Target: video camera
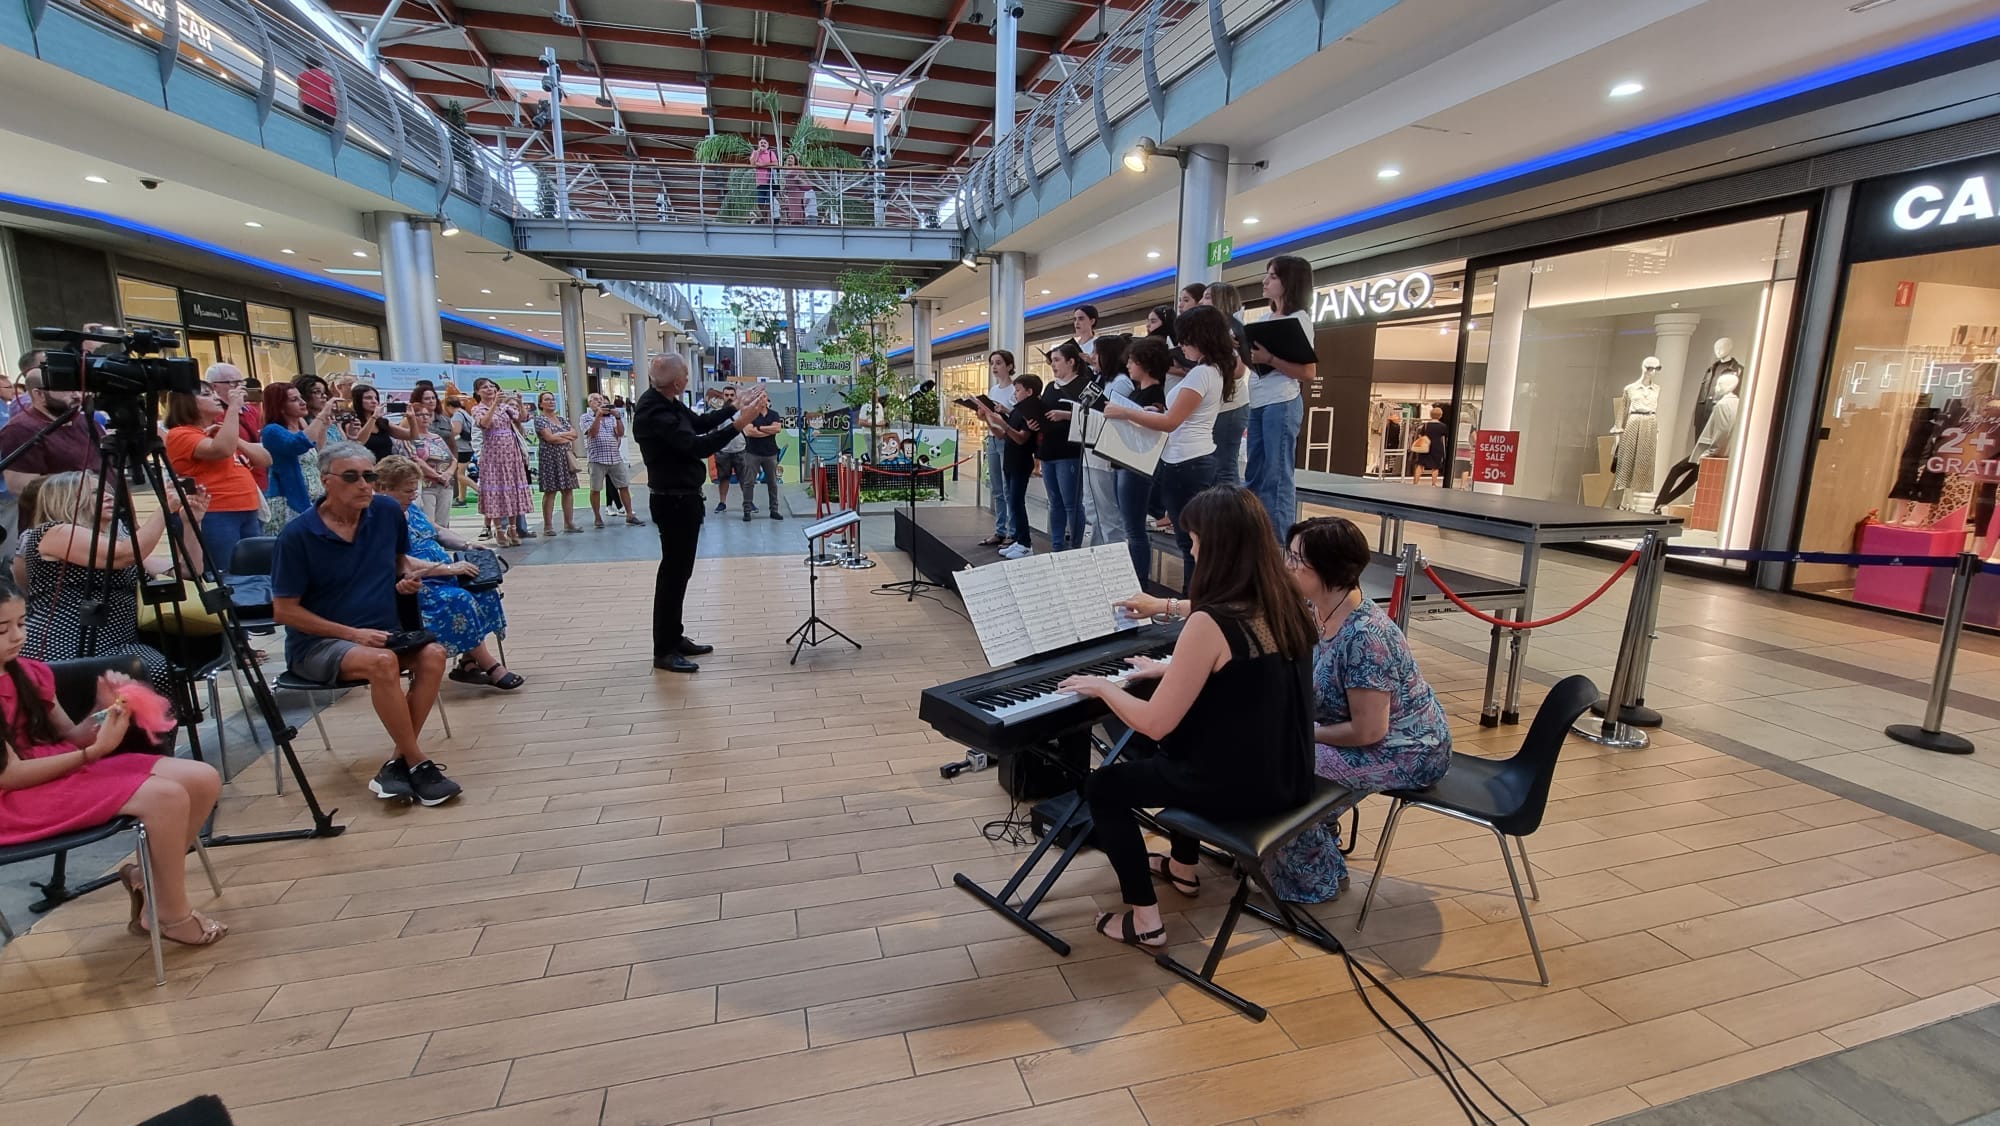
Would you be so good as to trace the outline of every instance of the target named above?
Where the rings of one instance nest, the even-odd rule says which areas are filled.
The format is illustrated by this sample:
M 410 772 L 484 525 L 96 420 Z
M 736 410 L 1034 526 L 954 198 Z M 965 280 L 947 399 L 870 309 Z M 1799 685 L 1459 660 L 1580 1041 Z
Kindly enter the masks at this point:
M 37 340 L 63 341 L 68 348 L 46 352 L 42 382 L 45 390 L 89 392 L 105 400 L 138 399 L 165 392 L 199 393 L 200 380 L 198 364 L 194 359 L 160 356 L 164 350 L 181 347 L 180 338 L 170 332 L 145 327 L 128 332 L 96 332 L 44 327 L 31 330 Z M 88 351 L 82 346 L 87 342 L 112 346 Z

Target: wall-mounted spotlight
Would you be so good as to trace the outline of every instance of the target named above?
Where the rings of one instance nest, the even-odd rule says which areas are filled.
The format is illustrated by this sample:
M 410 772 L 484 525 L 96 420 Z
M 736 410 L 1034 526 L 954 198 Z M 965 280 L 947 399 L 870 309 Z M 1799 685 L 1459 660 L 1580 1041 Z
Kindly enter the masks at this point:
M 1151 159 L 1157 156 L 1168 157 L 1184 164 L 1187 150 L 1161 146 L 1152 138 L 1143 136 L 1123 158 L 1124 166 L 1134 172 L 1147 172 Z

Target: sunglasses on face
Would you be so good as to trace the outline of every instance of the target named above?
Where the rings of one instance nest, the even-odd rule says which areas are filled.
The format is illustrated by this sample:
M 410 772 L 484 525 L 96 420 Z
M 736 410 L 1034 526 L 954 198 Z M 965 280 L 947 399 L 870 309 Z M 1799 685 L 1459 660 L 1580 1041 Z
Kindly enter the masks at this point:
M 348 470 L 330 475 L 350 485 L 362 481 L 374 484 L 378 479 L 378 472 L 371 470 Z

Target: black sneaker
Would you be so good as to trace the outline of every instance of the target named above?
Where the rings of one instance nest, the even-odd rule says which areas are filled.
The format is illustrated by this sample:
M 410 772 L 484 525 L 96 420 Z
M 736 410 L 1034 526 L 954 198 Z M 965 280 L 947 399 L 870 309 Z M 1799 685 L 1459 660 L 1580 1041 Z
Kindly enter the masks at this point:
M 785 515 L 780 511 L 774 509 L 769 513 L 769 518 L 773 520 L 782 520 L 786 519 Z
M 408 771 L 409 782 L 416 799 L 425 806 L 438 806 L 459 795 L 462 790 L 461 786 L 444 775 L 441 767 L 433 761 L 427 760 Z
M 386 761 L 369 785 L 369 790 L 382 800 L 412 800 L 417 796 L 412 784 L 412 773 L 400 757 Z
M 718 514 L 723 513 L 727 507 L 726 502 L 719 502 L 716 506 L 714 511 Z

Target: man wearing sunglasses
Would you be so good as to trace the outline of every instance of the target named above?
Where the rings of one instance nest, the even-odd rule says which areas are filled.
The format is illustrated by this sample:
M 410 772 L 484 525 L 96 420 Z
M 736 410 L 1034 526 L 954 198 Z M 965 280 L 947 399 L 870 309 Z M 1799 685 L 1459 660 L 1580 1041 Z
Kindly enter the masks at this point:
M 336 441 L 321 450 L 320 466 L 326 494 L 318 504 L 286 525 L 276 543 L 272 578 L 273 618 L 287 628 L 286 661 L 291 673 L 316 683 L 366 682 L 376 712 L 395 748 L 368 788 L 378 797 L 440 805 L 461 791 L 419 747 L 418 737 L 437 698 L 447 663 L 443 647 L 434 641 L 400 652 L 387 647 L 403 628 L 397 596 L 417 594 L 424 577 L 450 566 L 411 559 L 409 533 L 401 505 L 392 497 L 375 493 L 375 457 L 358 442 Z M 406 671 L 412 675 L 407 693 L 401 678 Z

